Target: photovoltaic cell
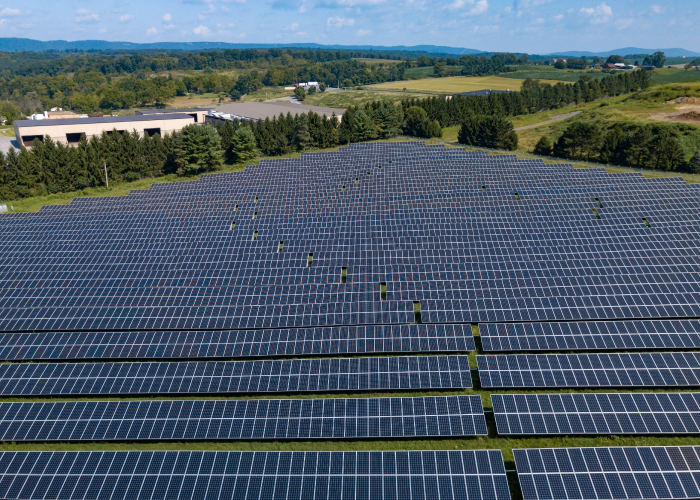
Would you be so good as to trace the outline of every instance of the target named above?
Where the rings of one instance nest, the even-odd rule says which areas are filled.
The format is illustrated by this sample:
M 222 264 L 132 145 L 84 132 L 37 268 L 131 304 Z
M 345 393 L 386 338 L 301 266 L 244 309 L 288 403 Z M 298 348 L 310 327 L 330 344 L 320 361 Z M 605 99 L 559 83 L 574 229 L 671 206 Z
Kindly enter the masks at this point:
M 116 363 L 30 363 L 0 365 L 0 394 L 9 396 L 50 395 L 160 394 L 310 392 L 430 389 L 440 389 L 472 387 L 471 373 L 467 356 L 406 356 L 398 357 L 308 359 L 240 361 L 152 362 Z
M 629 349 L 683 349 L 700 347 L 700 320 L 675 320 L 607 321 L 528 323 L 500 323 L 480 324 L 479 328 L 483 351 L 561 351 L 584 350 L 588 351 Z
M 328 439 L 431 437 L 487 435 L 486 425 L 480 396 L 440 396 L 408 398 L 289 399 L 254 400 L 112 401 L 21 403 L 0 403 L 0 441 L 56 441 L 149 440 Z
M 554 500 L 587 499 L 609 500 L 618 499 L 692 499 L 700 497 L 700 459 L 697 446 L 682 447 L 668 446 L 664 447 L 611 447 L 543 449 L 513 449 L 518 476 L 524 500 Z
M 664 353 L 580 354 L 489 355 L 476 357 L 481 385 L 483 388 L 538 387 L 669 387 L 700 386 L 700 353 L 692 352 L 669 352 Z
M 700 394 L 688 392 L 676 393 L 585 393 L 563 394 L 492 394 L 491 398 L 498 433 L 502 435 L 589 434 L 700 434 Z
M 5 452 L 0 454 L 0 497 L 9 500 L 73 500 L 93 498 L 117 500 L 195 499 L 286 500 L 314 499 L 319 500 L 429 500 L 510 500 L 510 495 L 501 450 L 455 450 L 449 451 L 320 452 L 212 452 L 190 451 L 94 452 Z

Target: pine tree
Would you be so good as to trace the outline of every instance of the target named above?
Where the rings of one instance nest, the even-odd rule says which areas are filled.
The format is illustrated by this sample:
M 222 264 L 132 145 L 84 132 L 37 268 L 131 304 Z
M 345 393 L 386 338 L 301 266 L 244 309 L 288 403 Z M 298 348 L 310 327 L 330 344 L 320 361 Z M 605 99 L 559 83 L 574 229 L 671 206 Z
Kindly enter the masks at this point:
M 373 130 L 373 124 L 371 119 L 364 110 L 359 109 L 355 115 L 354 135 L 357 141 L 362 142 L 372 139 L 374 134 Z
M 547 156 L 551 155 L 552 151 L 552 146 L 551 142 L 547 136 L 543 135 L 539 140 L 535 146 L 533 152 L 534 154 L 542 156 Z
M 301 114 L 296 117 L 296 122 L 294 132 L 294 139 L 293 141 L 296 148 L 301 151 L 305 151 L 311 142 L 311 136 L 309 130 L 309 119 L 307 114 Z
M 258 155 L 258 151 L 255 137 L 251 128 L 244 126 L 237 129 L 233 135 L 231 147 L 231 155 L 235 161 L 241 163 L 246 162 L 254 158 Z
M 688 171 L 691 173 L 696 174 L 700 174 L 700 151 L 696 151 L 694 155 L 691 158 L 688 163 Z
M 221 146 L 221 140 L 214 127 L 207 125 L 199 125 L 191 124 L 183 128 L 178 135 L 176 143 L 176 160 L 178 167 L 177 173 L 180 175 L 193 175 L 204 172 L 215 170 L 223 165 L 223 150 Z

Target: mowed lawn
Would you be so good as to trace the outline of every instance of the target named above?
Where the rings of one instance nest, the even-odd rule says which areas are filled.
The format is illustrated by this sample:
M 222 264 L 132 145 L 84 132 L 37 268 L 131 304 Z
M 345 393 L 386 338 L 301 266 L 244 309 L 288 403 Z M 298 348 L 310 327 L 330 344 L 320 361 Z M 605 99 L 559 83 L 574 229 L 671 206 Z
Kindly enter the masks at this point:
M 468 77 L 456 76 L 458 77 L 430 78 L 408 81 L 391 82 L 369 86 L 369 88 L 376 89 L 403 89 L 421 91 L 446 92 L 464 92 L 487 89 L 494 90 L 520 90 L 523 81 L 495 76 L 475 77 Z M 549 83 L 553 85 L 561 82 L 545 80 L 541 80 L 542 83 Z

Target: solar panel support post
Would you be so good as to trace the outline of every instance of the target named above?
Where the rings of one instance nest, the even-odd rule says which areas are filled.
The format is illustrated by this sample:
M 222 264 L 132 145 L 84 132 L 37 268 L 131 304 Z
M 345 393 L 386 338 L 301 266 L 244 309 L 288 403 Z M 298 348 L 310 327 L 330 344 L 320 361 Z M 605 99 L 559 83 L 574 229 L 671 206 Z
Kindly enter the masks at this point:
M 106 187 L 109 188 L 108 177 L 106 161 L 104 159 L 103 161 L 105 177 Z

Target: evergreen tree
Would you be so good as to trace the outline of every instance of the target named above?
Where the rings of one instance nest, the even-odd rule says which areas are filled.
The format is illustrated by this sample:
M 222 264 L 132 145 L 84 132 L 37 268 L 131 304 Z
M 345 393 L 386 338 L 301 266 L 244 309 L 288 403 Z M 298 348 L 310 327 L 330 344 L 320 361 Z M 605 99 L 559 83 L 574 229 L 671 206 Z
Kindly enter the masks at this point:
M 235 131 L 231 144 L 231 155 L 235 162 L 242 163 L 251 160 L 258 156 L 258 151 L 255 137 L 251 128 L 250 127 L 242 126 Z
M 555 156 L 574 159 L 584 159 L 589 160 L 599 152 L 601 139 L 601 130 L 597 123 L 590 122 L 575 122 L 569 125 L 557 142 L 554 149 Z
M 223 151 L 220 138 L 216 130 L 211 125 L 202 125 L 190 124 L 185 127 L 177 134 L 176 149 L 176 160 L 178 167 L 177 174 L 182 175 L 193 175 L 214 170 L 223 165 Z
M 618 124 L 617 124 L 605 134 L 599 152 L 601 161 L 608 164 L 621 165 L 625 163 L 624 154 L 621 147 L 625 139 L 625 133 L 622 127 Z
M 426 110 L 418 106 L 412 106 L 405 110 L 405 117 L 404 134 L 411 136 L 425 138 L 429 138 L 428 131 L 430 123 Z
M 684 153 L 677 139 L 671 135 L 667 128 L 662 128 L 656 134 L 650 147 L 650 164 L 651 168 L 661 170 L 673 170 L 684 161 Z
M 550 156 L 552 153 L 552 145 L 550 141 L 547 136 L 543 135 L 539 140 L 535 146 L 533 152 L 534 154 L 542 156 Z
M 650 155 L 650 148 L 653 138 L 651 127 L 646 125 L 640 127 L 626 139 L 626 148 L 632 165 L 640 167 L 646 166 L 648 163 Z
M 302 87 L 296 87 L 294 91 L 294 95 L 297 101 L 302 102 L 305 100 L 306 96 L 306 92 L 304 88 Z
M 687 166 L 688 172 L 695 174 L 700 174 L 700 151 L 696 151 L 689 161 Z
M 374 137 L 373 126 L 372 120 L 364 110 L 361 109 L 356 111 L 353 134 L 357 141 L 361 142 L 369 140 Z
M 305 151 L 309 145 L 311 141 L 311 136 L 309 132 L 309 120 L 307 114 L 299 114 L 296 119 L 296 123 L 294 133 L 294 143 L 297 149 L 301 151 Z

